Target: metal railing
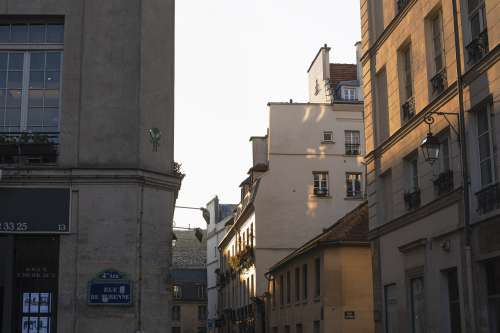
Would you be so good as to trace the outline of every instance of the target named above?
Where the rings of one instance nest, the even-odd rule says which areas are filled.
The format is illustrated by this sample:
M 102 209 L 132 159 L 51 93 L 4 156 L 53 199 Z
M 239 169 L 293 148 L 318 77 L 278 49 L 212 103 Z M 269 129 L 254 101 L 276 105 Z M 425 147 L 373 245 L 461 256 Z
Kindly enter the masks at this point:
M 59 138 L 59 132 L 38 132 L 34 133 L 24 132 L 12 132 L 8 133 L 0 133 L 0 164 L 14 164 L 19 163 L 23 164 L 44 163 L 56 163 L 58 154 Z
M 411 119 L 415 114 L 415 100 L 414 96 L 411 96 L 402 104 L 401 109 L 402 107 L 402 111 L 403 121 L 405 122 Z
M 405 206 L 407 210 L 411 210 L 415 209 L 419 207 L 421 202 L 420 194 L 420 190 L 418 189 L 412 190 L 414 191 L 404 193 L 404 198 Z
M 488 33 L 486 29 L 485 29 L 465 47 L 467 51 L 468 59 L 468 64 L 473 64 L 483 58 L 488 51 L 489 47 L 488 37 Z
M 432 88 L 432 94 L 434 97 L 437 96 L 443 92 L 447 86 L 447 81 L 446 70 L 442 69 L 433 76 L 430 80 L 430 81 Z
M 345 155 L 360 155 L 360 144 L 345 143 Z
M 453 175 L 453 171 L 449 170 L 441 173 L 438 176 L 433 182 L 435 191 L 438 196 L 452 191 L 454 187 Z

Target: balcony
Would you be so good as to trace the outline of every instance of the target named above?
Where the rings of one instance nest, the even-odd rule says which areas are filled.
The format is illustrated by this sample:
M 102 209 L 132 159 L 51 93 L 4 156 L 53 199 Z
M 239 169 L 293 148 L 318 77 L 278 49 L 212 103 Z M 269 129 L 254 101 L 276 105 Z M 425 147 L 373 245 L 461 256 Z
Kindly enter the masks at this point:
M 435 192 L 438 196 L 448 193 L 452 191 L 454 187 L 453 176 L 453 172 L 450 170 L 443 172 L 439 174 L 437 178 L 433 181 Z
M 234 256 L 229 259 L 229 265 L 232 271 L 237 272 L 241 272 L 250 268 L 254 263 L 254 252 L 252 247 L 250 246 L 245 246 L 243 250 Z
M 415 114 L 415 98 L 412 96 L 406 100 L 407 101 L 403 103 L 401 107 L 402 108 L 402 112 L 403 122 L 406 122 L 412 118 Z
M 466 47 L 467 52 L 468 56 L 468 64 L 473 65 L 484 57 L 488 51 L 489 48 L 488 43 L 488 34 L 487 30 L 483 30 L 480 34 L 469 43 Z
M 404 198 L 405 206 L 407 210 L 413 210 L 419 207 L 421 202 L 420 197 L 420 189 L 416 189 L 411 192 L 408 192 L 404 193 Z
M 56 163 L 58 154 L 59 133 L 55 132 L 41 132 L 35 133 L 20 132 L 16 133 L 0 133 L 0 164 L 49 164 Z
M 346 143 L 345 146 L 345 155 L 353 156 L 360 155 L 360 144 L 352 144 Z
M 497 182 L 484 188 L 476 193 L 477 203 L 477 212 L 480 214 L 484 214 L 494 210 L 500 207 L 500 186 Z
M 411 0 L 397 0 L 397 5 L 398 13 L 399 13 L 407 6 L 410 1 Z
M 445 90 L 447 86 L 447 82 L 446 71 L 447 70 L 443 69 L 442 70 L 436 73 L 430 80 L 431 85 L 432 89 L 432 96 L 435 97 L 439 95 Z

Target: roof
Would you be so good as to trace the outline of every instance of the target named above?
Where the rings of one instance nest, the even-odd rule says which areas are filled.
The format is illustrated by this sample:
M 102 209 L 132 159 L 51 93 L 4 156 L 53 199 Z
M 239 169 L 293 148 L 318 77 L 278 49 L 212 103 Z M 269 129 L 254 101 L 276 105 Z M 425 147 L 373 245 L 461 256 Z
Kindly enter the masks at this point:
M 172 269 L 171 272 L 171 278 L 172 282 L 189 282 L 202 283 L 206 283 L 207 279 L 207 273 L 206 269 Z
M 357 68 L 356 64 L 348 64 L 330 63 L 330 83 L 334 92 L 338 84 L 343 81 L 352 81 L 357 80 Z
M 312 61 L 309 67 L 308 68 L 307 73 L 309 73 L 309 72 L 323 49 L 329 51 L 332 49 L 326 45 L 328 44 L 324 44 L 324 46 L 319 49 Z
M 207 237 L 206 230 L 201 230 L 203 237 L 200 243 L 195 234 L 195 229 L 191 230 L 174 230 L 174 233 L 177 238 L 172 250 L 172 268 L 206 268 L 206 239 Z
M 276 270 L 293 259 L 321 246 L 355 245 L 368 245 L 368 205 L 366 201 L 364 202 L 340 219 L 330 227 L 326 229 L 322 233 L 306 243 L 286 257 L 271 267 L 269 271 L 271 272 Z

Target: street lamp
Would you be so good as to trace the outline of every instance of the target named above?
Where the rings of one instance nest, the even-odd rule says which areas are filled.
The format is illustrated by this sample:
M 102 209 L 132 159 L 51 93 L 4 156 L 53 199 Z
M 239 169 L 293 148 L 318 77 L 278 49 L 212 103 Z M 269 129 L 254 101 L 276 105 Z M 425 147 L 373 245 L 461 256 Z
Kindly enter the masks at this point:
M 431 125 L 434 121 L 434 118 L 431 116 L 424 118 L 424 121 L 428 124 L 429 128 L 427 135 L 423 140 L 420 146 L 426 162 L 427 162 L 432 166 L 434 162 L 435 162 L 439 159 L 440 147 L 440 142 L 438 138 L 434 136 L 431 130 Z
M 199 210 L 202 212 L 202 216 L 208 225 L 210 222 L 210 213 L 207 208 L 199 207 L 179 206 L 175 206 L 175 208 L 188 209 L 195 210 Z

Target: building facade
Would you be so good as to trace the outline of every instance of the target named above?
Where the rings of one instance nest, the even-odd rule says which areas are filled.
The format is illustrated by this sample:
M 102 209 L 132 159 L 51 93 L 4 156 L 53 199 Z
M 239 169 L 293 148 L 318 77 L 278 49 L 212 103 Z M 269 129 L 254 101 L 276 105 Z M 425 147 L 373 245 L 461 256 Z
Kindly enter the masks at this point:
M 369 333 L 374 332 L 370 242 L 368 240 L 368 207 L 366 201 L 318 236 L 308 241 L 272 267 L 267 275 L 269 282 L 266 304 L 267 327 L 269 332 L 276 333 L 280 332 L 311 333 L 330 332 Z
M 172 215 L 182 176 L 173 162 L 174 74 L 174 1 L 110 1 L 97 3 L 68 0 L 15 1 L 1 0 L 0 5 L 0 225 L 0 251 L 0 332 L 163 332 L 170 329 L 171 295 L 165 282 L 170 267 Z
M 207 281 L 206 258 L 207 235 L 205 231 L 200 229 L 184 230 L 174 229 L 174 239 L 172 253 L 172 266 L 170 280 L 172 287 L 173 304 L 171 313 L 172 323 L 172 333 L 207 333 Z
M 207 227 L 207 287 L 208 309 L 207 327 L 209 333 L 219 332 L 220 322 L 217 322 L 218 317 L 222 314 L 223 309 L 219 308 L 219 303 L 217 285 L 217 274 L 220 270 L 220 258 L 218 246 L 225 234 L 226 224 L 232 223 L 233 215 L 233 211 L 236 205 L 228 204 L 220 204 L 217 195 L 206 205 L 206 209 L 210 212 L 210 221 Z
M 235 212 L 233 224 L 228 226 L 226 234 L 219 246 L 221 253 L 221 263 L 219 295 L 224 311 L 222 315 L 226 332 L 240 331 L 264 331 L 264 315 L 263 296 L 267 289 L 266 273 L 270 267 L 308 240 L 319 234 L 325 227 L 356 207 L 364 198 L 364 166 L 361 159 L 364 153 L 362 102 L 358 100 L 333 98 L 336 88 L 349 81 L 352 86 L 357 79 L 357 65 L 329 64 L 329 48 L 326 46 L 320 49 L 309 69 L 310 103 L 268 103 L 269 127 L 267 135 L 262 137 L 252 137 L 253 164 L 248 173 L 248 177 L 241 183 L 241 201 Z M 347 70 L 329 71 L 337 67 Z
M 454 1 L 384 1 L 362 0 L 361 4 L 363 69 L 365 104 L 365 125 L 368 196 L 370 211 L 370 234 L 374 255 L 373 260 L 376 332 L 498 332 L 500 316 L 498 298 L 500 287 L 499 207 L 497 138 L 499 131 L 498 79 L 499 67 L 498 29 L 500 5 L 497 0 L 457 1 L 456 12 L 453 7 Z M 430 134 L 439 149 L 438 160 L 428 158 L 419 145 Z M 459 121 L 460 109 L 464 110 L 464 125 L 463 144 L 459 143 L 461 128 Z M 471 189 L 464 194 L 462 171 L 465 166 L 469 171 L 466 178 Z M 470 198 L 469 206 L 463 199 Z

